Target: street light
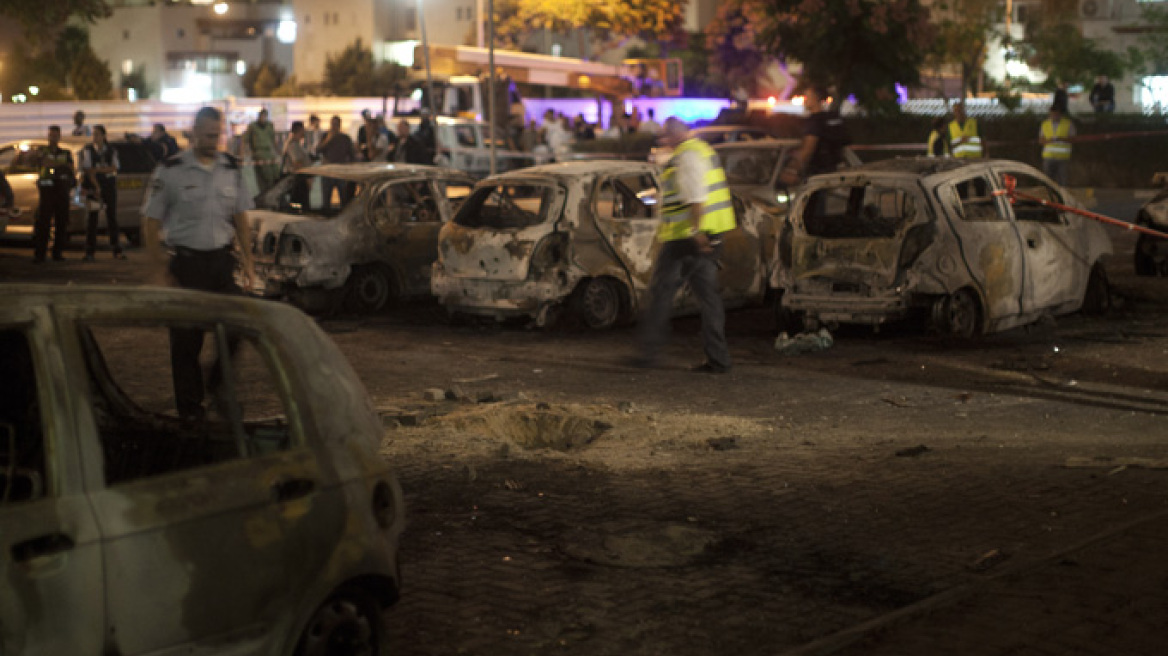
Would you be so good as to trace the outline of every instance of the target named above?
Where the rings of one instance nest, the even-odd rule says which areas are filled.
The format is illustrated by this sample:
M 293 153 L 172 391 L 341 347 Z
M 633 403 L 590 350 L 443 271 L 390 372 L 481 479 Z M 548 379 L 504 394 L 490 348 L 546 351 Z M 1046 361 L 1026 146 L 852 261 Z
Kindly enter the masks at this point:
M 223 15 L 227 13 L 228 9 L 228 4 L 225 2 L 217 2 L 213 7 L 214 12 L 219 15 Z
M 32 85 L 31 84 L 28 88 L 29 93 L 34 96 L 38 95 L 40 90 L 38 86 Z

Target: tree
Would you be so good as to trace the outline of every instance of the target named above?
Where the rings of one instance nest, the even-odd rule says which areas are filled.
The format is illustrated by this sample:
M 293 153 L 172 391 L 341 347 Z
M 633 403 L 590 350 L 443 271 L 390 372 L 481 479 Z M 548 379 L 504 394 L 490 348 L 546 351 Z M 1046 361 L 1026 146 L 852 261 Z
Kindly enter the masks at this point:
M 95 52 L 87 45 L 74 59 L 69 76 L 72 81 L 72 85 L 75 97 L 79 100 L 106 100 L 112 98 L 113 88 L 112 76 L 107 62 L 98 58 Z
M 754 83 L 764 68 L 774 57 L 758 48 L 758 35 L 756 29 L 765 19 L 759 3 L 740 0 L 729 0 L 719 5 L 714 20 L 704 29 L 705 42 L 710 54 L 710 66 L 728 91 L 740 87 L 757 96 Z M 690 70 L 686 69 L 687 77 Z
M 113 15 L 108 0 L 3 0 L 0 4 L 0 17 L 8 17 L 21 23 L 24 28 L 25 39 L 33 46 L 39 48 L 55 42 L 61 26 L 67 24 L 71 18 L 78 18 L 87 23 L 94 23 L 98 20 Z
M 1003 21 L 1004 10 L 1000 0 L 943 0 L 935 5 L 938 15 L 936 37 L 925 62 L 937 67 L 953 64 L 961 66 L 962 94 L 976 91 L 974 82 L 983 69 L 987 46 L 992 38 L 1003 36 L 994 27 Z
M 495 3 L 496 37 L 501 46 L 516 48 L 520 46 L 537 30 L 568 33 L 586 29 L 600 39 L 616 39 L 638 37 L 651 42 L 678 40 L 683 34 L 685 0 L 623 0 L 619 2 L 597 2 L 593 0 L 500 0 Z
M 1155 75 L 1161 75 L 1168 74 L 1168 9 L 1158 5 L 1142 5 L 1141 21 L 1147 30 L 1140 35 L 1136 46 L 1129 54 L 1131 68 L 1143 73 Z
M 329 55 L 326 59 L 323 87 L 330 94 L 340 96 L 383 96 L 389 94 L 396 83 L 405 77 L 404 68 L 396 64 L 384 63 L 374 64 L 371 50 L 359 38 L 337 55 Z
M 921 68 L 936 35 L 928 11 L 919 0 L 756 0 L 751 15 L 760 14 L 757 41 L 762 49 L 783 61 L 796 60 L 803 64 L 802 78 L 803 83 L 834 86 L 838 92 L 837 100 L 854 94 L 857 103 L 871 111 L 896 110 L 895 84 L 914 85 L 919 83 Z
M 264 60 L 257 65 L 249 66 L 242 79 L 241 83 L 247 95 L 251 97 L 270 97 L 275 89 L 281 86 L 287 76 L 285 69 L 274 62 Z
M 1100 47 L 1094 40 L 1084 37 L 1076 24 L 1064 19 L 1039 22 L 1032 30 L 1027 39 L 1029 48 L 1033 51 L 1031 65 L 1045 72 L 1048 77 L 1048 86 L 1053 86 L 1054 80 L 1061 80 L 1070 84 L 1090 85 L 1096 75 L 1106 75 L 1113 78 L 1121 78 L 1131 64 L 1128 58 L 1121 54 Z

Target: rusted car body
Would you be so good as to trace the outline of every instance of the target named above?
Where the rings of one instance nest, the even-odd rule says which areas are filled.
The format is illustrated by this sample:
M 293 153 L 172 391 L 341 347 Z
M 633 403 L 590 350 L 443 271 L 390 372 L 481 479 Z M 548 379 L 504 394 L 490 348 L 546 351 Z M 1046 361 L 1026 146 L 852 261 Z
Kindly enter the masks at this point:
M 474 181 L 463 172 L 428 166 L 366 163 L 310 167 L 286 178 L 259 198 L 257 209 L 250 213 L 253 221 L 256 277 L 253 294 L 287 299 L 307 310 L 327 310 L 344 302 L 352 312 L 367 313 L 379 311 L 398 298 L 429 294 L 431 266 L 435 258 L 439 228 L 449 220 Z
M 645 162 L 590 161 L 548 165 L 501 174 L 479 182 L 454 219 L 441 230 L 432 280 L 433 293 L 450 312 L 501 318 L 530 317 L 539 326 L 550 324 L 565 308 L 592 328 L 602 329 L 633 319 L 647 295 L 653 262 L 659 245 L 656 239 L 660 202 L 659 170 Z M 760 303 L 766 292 L 766 266 L 763 255 L 774 242 L 771 215 L 734 199 L 739 228 L 726 234 L 719 272 L 723 297 L 728 308 Z M 696 311 L 697 306 L 688 288 L 681 289 L 675 306 L 679 314 Z
M 1044 316 L 1105 309 L 1108 302 L 1107 281 L 1101 258 L 1111 252 L 1111 244 L 1101 225 L 1083 217 L 1019 198 L 1014 205 L 1003 195 L 1006 175 L 1015 178 L 1018 192 L 1071 206 L 1082 207 L 1074 198 L 1032 167 L 1013 161 L 981 160 L 967 163 L 952 159 L 912 158 L 869 164 L 855 169 L 812 177 L 793 202 L 789 227 L 781 234 L 772 285 L 781 292 L 778 313 L 785 330 L 797 330 L 809 323 L 855 323 L 875 325 L 916 315 L 929 320 L 943 332 L 966 337 L 1031 323 Z
M 50 654 L 242 654 L 290 656 L 294 653 L 324 653 L 321 643 L 351 641 L 352 653 L 384 653 L 383 609 L 397 599 L 400 579 L 396 553 L 403 522 L 402 492 L 378 451 L 383 430 L 362 384 L 330 339 L 309 319 L 289 305 L 160 288 L 0 285 L 0 360 L 6 364 L 0 392 L 0 651 L 11 656 Z M 172 330 L 201 331 L 213 401 L 202 418 L 178 418 L 171 383 L 169 336 Z

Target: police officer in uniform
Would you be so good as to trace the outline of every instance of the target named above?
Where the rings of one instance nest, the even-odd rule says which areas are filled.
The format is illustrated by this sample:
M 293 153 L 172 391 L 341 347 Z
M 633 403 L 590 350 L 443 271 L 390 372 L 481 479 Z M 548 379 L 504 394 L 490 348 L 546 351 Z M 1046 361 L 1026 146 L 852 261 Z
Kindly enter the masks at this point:
M 82 149 L 80 157 L 80 167 L 84 177 L 82 185 L 89 197 L 87 203 L 92 202 L 96 206 L 88 211 L 87 233 L 85 261 L 93 261 L 96 247 L 98 218 L 101 204 L 105 205 L 107 224 L 107 229 L 114 258 L 119 259 L 126 259 L 119 244 L 119 232 L 117 216 L 117 189 L 116 176 L 120 166 L 117 152 L 106 140 L 106 129 L 102 124 L 93 127 L 93 142 Z
M 38 177 L 39 205 L 34 230 L 34 263 L 44 262 L 48 245 L 50 225 L 54 228 L 52 256 L 54 260 L 64 260 L 63 250 L 68 242 L 70 199 L 71 191 L 75 183 L 75 169 L 71 152 L 59 146 L 61 133 L 59 125 L 49 126 L 48 135 L 49 146 L 41 151 L 41 161 Z
M 219 150 L 223 116 L 216 108 L 204 107 L 195 116 L 191 148 L 167 159 L 157 168 L 143 207 L 145 242 L 149 259 L 161 268 L 162 253 L 159 229 L 174 252 L 168 270 L 175 283 L 185 288 L 228 294 L 241 293 L 234 279 L 236 265 L 232 242 L 238 242 L 244 281 L 250 287 L 252 276 L 252 249 L 247 211 L 253 208 L 252 198 L 245 188 L 240 160 Z M 203 329 L 171 329 L 171 361 L 176 400 L 180 417 L 198 420 L 203 417 L 204 382 L 199 360 L 204 338 Z
M 717 262 L 721 250 L 723 234 L 736 227 L 731 195 L 715 151 L 701 139 L 689 137 L 686 125 L 674 116 L 666 121 L 660 141 L 675 149 L 662 177 L 664 195 L 662 223 L 658 231 L 658 240 L 663 242 L 653 269 L 649 304 L 641 324 L 641 354 L 632 362 L 636 366 L 653 366 L 665 342 L 675 296 L 683 282 L 687 282 L 700 304 L 705 361 L 691 370 L 706 373 L 726 373 L 732 368 L 724 329 L 725 313 L 718 287 Z

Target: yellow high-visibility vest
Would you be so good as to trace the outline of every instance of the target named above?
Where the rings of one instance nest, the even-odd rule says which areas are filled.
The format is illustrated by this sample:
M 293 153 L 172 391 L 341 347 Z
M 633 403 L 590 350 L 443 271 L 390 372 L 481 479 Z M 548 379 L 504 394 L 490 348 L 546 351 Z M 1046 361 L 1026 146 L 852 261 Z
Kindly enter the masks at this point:
M 711 235 L 726 232 L 736 227 L 732 199 L 725 175 L 715 152 L 706 142 L 696 138 L 691 138 L 682 143 L 675 151 L 662 176 L 663 194 L 662 222 L 658 232 L 658 239 L 663 242 L 690 238 L 692 230 L 688 205 L 682 201 L 676 180 L 676 159 L 688 151 L 694 151 L 709 162 L 709 168 L 704 181 L 707 188 L 707 195 L 700 224 L 700 230 Z
M 976 120 L 968 117 L 963 126 L 958 124 L 956 120 L 949 122 L 950 141 L 953 145 L 953 156 L 957 158 L 979 158 L 983 156 L 982 142 L 978 134 Z M 958 140 L 964 137 L 969 137 L 965 143 L 957 144 Z
M 929 135 L 927 145 L 926 155 L 930 157 L 934 157 L 934 148 L 937 141 L 939 140 L 943 141 L 942 157 L 947 157 L 951 156 L 950 147 L 949 143 L 938 130 L 932 130 Z
M 1062 118 L 1056 128 L 1050 119 L 1045 120 L 1041 126 L 1042 135 L 1048 141 L 1043 145 L 1042 159 L 1069 160 L 1071 155 L 1071 144 L 1069 140 L 1071 123 L 1069 119 Z

